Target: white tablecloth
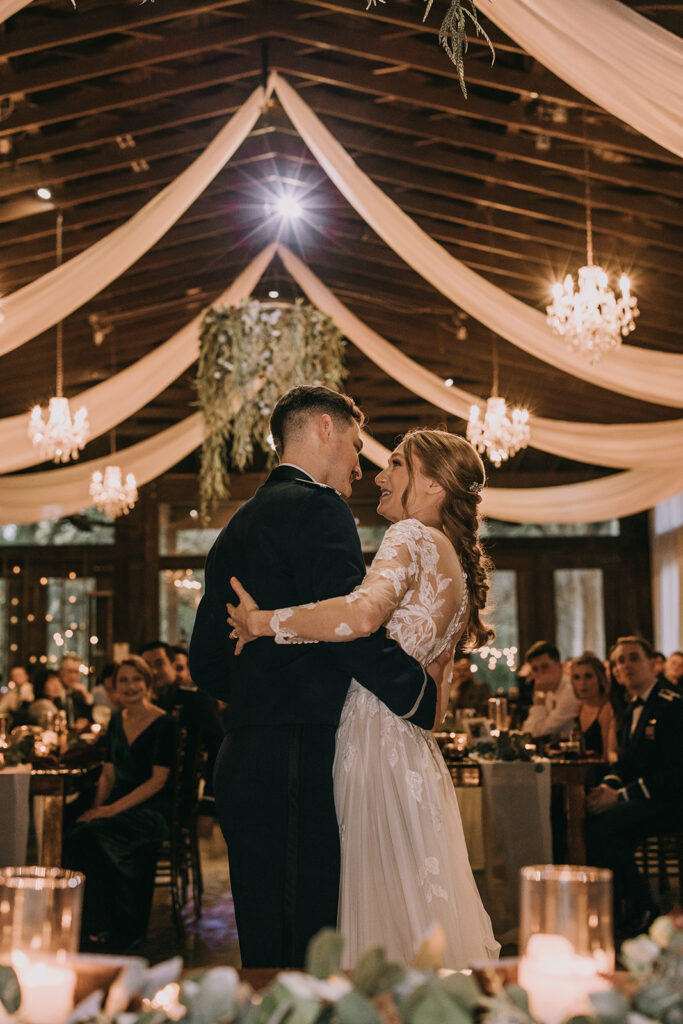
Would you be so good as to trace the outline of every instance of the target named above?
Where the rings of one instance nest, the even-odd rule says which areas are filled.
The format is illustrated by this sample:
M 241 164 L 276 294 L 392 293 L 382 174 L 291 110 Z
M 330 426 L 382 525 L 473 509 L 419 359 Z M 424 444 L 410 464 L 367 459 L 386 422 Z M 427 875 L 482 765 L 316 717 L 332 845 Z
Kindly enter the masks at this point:
M 31 777 L 31 769 L 29 765 L 21 765 L 0 770 L 0 817 L 2 824 L 0 831 L 0 867 L 25 865 L 26 861 L 29 819 L 29 796 Z
M 496 938 L 504 944 L 516 941 L 519 912 L 519 873 L 522 866 L 552 862 L 552 845 L 550 811 L 551 780 L 549 762 L 500 762 L 480 761 L 482 785 L 482 820 L 485 855 L 484 883 L 482 887 L 482 896 L 492 921 Z

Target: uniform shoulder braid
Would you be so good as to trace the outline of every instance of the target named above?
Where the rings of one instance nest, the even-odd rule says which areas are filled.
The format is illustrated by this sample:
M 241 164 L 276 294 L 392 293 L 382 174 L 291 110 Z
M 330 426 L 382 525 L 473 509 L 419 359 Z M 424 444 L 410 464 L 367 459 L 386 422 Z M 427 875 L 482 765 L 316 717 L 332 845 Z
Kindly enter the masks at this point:
M 671 689 L 663 687 L 658 693 L 657 696 L 671 703 L 679 701 L 683 699 L 681 694 Z

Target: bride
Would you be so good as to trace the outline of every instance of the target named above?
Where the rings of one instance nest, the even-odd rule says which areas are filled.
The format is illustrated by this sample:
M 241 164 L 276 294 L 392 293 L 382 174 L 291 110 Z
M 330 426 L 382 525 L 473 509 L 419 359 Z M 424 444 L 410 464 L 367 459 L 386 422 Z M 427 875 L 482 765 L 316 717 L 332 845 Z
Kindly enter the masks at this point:
M 350 686 L 335 739 L 334 794 L 341 841 L 341 874 L 338 928 L 345 938 L 345 966 L 353 967 L 361 953 L 381 945 L 391 960 L 409 964 L 426 931 L 437 920 L 446 932 L 445 966 L 459 970 L 475 960 L 496 957 L 499 949 L 470 868 L 455 789 L 433 735 L 398 717 L 354 679 Z M 270 635 L 278 643 L 341 642 L 368 635 L 384 624 L 390 637 L 425 666 L 436 660 L 450 663 L 456 643 L 477 647 L 493 640 L 493 632 L 480 618 L 488 590 L 487 561 L 479 542 L 479 505 L 485 478 L 483 463 L 467 440 L 444 431 L 420 429 L 407 434 L 375 481 L 380 488 L 378 512 L 392 523 L 362 583 L 351 594 L 293 608 L 262 611 L 235 578 L 230 583 L 240 599 L 240 606 L 227 605 L 237 655 L 247 641 Z M 448 672 L 440 685 L 437 723 L 443 718 L 448 700 Z

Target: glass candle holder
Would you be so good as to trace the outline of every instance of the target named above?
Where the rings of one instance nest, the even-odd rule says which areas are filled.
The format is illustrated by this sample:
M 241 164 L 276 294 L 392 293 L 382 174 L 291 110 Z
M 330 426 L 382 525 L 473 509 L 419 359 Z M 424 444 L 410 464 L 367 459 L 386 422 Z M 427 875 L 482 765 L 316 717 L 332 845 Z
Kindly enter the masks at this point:
M 589 1011 L 588 994 L 610 988 L 610 975 L 614 970 L 614 950 L 612 920 L 612 874 L 609 870 L 590 867 L 565 865 L 535 865 L 521 869 L 519 947 L 520 951 L 519 984 L 528 992 L 531 1014 L 544 1024 L 559 1024 L 565 1018 Z
M 508 702 L 506 697 L 498 696 L 488 698 L 488 718 L 493 729 L 498 731 L 498 733 L 507 730 L 509 723 Z
M 76 977 L 75 972 L 67 966 L 67 956 L 78 951 L 84 880 L 83 874 L 49 867 L 10 867 L 0 869 L 0 961 L 13 967 L 18 977 L 22 995 L 20 1017 L 29 1024 L 61 1024 L 72 1010 Z

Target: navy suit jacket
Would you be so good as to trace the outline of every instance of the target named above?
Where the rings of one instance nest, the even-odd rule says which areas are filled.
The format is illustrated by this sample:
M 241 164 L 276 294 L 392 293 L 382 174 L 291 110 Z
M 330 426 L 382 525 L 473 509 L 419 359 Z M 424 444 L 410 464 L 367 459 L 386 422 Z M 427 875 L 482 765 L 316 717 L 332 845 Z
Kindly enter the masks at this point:
M 424 669 L 380 629 L 373 635 L 344 643 L 276 645 L 271 638 L 261 638 L 248 644 L 237 658 L 226 621 L 226 602 L 238 603 L 228 581 L 235 575 L 263 609 L 286 607 L 349 593 L 365 576 L 365 565 L 354 520 L 348 505 L 334 490 L 311 480 L 293 466 L 276 467 L 262 487 L 238 510 L 216 540 L 206 561 L 205 592 L 198 609 L 189 652 L 192 679 L 203 689 L 230 704 L 229 724 L 232 729 L 248 726 L 294 724 L 337 725 L 352 677 L 372 692 L 395 713 L 424 728 L 432 728 L 436 707 L 436 686 Z

